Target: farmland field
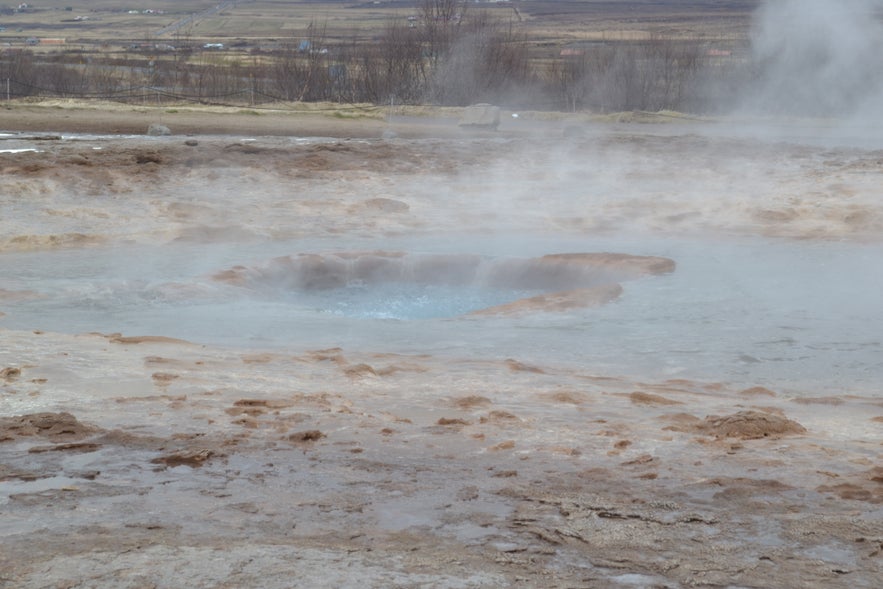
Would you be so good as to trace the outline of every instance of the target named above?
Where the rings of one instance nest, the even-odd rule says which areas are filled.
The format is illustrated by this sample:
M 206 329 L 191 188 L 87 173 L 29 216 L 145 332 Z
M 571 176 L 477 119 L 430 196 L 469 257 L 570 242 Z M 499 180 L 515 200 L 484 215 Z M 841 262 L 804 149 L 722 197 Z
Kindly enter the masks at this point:
M 3 12 L 0 36 L 0 76 L 7 80 L 7 97 L 83 97 L 142 101 L 150 93 L 156 102 L 190 101 L 233 104 L 288 101 L 320 101 L 460 105 L 489 102 L 549 110 L 702 110 L 726 100 L 730 90 L 708 77 L 735 79 L 750 73 L 743 68 L 752 2 L 514 2 L 462 3 L 457 0 L 428 2 L 280 2 L 162 3 L 136 9 L 104 1 L 83 6 L 52 2 Z
M 241 42 L 251 47 L 264 42 L 305 37 L 310 25 L 324 28 L 331 39 L 369 38 L 383 29 L 390 21 L 420 14 L 420 3 L 415 1 L 391 2 L 331 2 L 243 1 L 222 3 L 194 0 L 185 3 L 160 0 L 136 6 L 109 0 L 81 3 L 58 0 L 45 0 L 19 12 L 7 10 L 0 13 L 0 43 L 15 46 L 24 44 L 28 38 L 57 38 L 66 40 L 66 46 L 90 48 L 104 44 L 127 44 L 133 41 L 160 41 Z M 663 1 L 590 1 L 527 0 L 523 2 L 471 3 L 464 5 L 467 11 L 488 11 L 522 30 L 538 43 L 604 38 L 615 40 L 633 38 L 651 34 L 678 36 L 688 35 L 727 38 L 744 35 L 750 13 L 756 6 L 757 0 L 709 2 L 679 0 Z

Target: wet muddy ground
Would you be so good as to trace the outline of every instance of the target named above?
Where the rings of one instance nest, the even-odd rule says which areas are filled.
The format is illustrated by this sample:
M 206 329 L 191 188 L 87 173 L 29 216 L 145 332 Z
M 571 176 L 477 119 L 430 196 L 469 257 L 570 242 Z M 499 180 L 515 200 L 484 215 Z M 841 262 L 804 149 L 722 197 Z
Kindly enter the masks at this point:
M 22 367 L 5 375 L 4 405 L 18 409 L 0 422 L 4 533 L 3 569 L 9 586 L 267 586 L 352 586 L 358 583 L 374 586 L 791 586 L 796 578 L 806 587 L 874 587 L 881 574 L 880 506 L 883 498 L 879 435 L 883 405 L 879 399 L 829 397 L 789 398 L 768 389 L 729 390 L 725 385 L 679 381 L 644 383 L 507 359 L 496 362 L 354 353 L 344 350 L 248 354 L 158 339 L 6 332 L 3 339 Z
M 541 354 L 510 357 L 464 342 L 435 352 L 390 350 L 383 340 L 354 347 L 342 332 L 334 348 L 311 347 L 306 336 L 289 345 L 222 344 L 160 333 L 67 333 L 45 329 L 5 328 L 0 320 L 0 586 L 16 587 L 758 587 L 877 588 L 883 581 L 883 401 L 866 370 L 862 389 L 853 390 L 847 363 L 839 387 L 793 388 L 785 372 L 778 386 L 650 375 L 638 365 L 628 375 Z M 176 253 L 178 244 L 209 244 L 256 249 L 293 239 L 308 240 L 319 251 L 341 250 L 355 243 L 381 251 L 387 238 L 501 233 L 529 235 L 691 234 L 710 240 L 744 236 L 879 243 L 883 221 L 879 189 L 883 158 L 878 150 L 704 135 L 659 133 L 618 127 L 571 134 L 464 136 L 365 139 L 226 136 L 5 138 L 0 146 L 3 173 L 0 268 L 21 268 L 21 256 L 83 249 L 96 252 L 147 244 Z M 0 309 L 8 321 L 49 287 L 3 276 Z

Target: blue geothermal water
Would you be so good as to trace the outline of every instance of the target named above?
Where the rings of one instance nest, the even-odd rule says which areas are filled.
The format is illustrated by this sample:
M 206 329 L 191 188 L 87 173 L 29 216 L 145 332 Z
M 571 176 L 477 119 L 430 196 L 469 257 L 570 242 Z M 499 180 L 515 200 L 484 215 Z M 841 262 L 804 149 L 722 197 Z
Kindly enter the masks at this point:
M 211 280 L 211 274 L 238 264 L 256 264 L 275 256 L 314 251 L 330 251 L 337 242 L 307 241 L 281 243 L 173 245 L 0 254 L 4 290 L 36 290 L 41 298 L 0 303 L 0 327 L 78 333 L 95 331 L 131 335 L 161 335 L 214 345 L 301 350 L 331 347 L 378 352 L 425 353 L 458 357 L 515 358 L 525 361 L 579 366 L 592 373 L 660 378 L 691 378 L 835 394 L 878 394 L 883 381 L 883 245 L 840 242 L 803 242 L 754 238 L 596 238 L 510 237 L 498 235 L 451 240 L 450 236 L 407 239 L 349 241 L 349 249 L 397 249 L 410 252 L 479 254 L 490 257 L 532 257 L 551 253 L 608 251 L 670 257 L 678 263 L 675 273 L 624 282 L 624 295 L 606 306 L 561 314 L 539 314 L 515 317 L 461 317 L 464 313 L 537 293 L 480 287 L 394 283 L 306 292 L 234 287 Z

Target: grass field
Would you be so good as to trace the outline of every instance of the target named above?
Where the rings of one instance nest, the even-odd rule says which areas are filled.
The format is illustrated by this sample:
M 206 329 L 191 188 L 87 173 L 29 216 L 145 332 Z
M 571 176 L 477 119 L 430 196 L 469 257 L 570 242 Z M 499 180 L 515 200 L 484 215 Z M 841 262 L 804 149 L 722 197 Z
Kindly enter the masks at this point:
M 41 50 L 108 45 L 128 46 L 134 41 L 151 41 L 171 44 L 186 42 L 218 42 L 244 49 L 268 42 L 298 39 L 309 34 L 308 27 L 322 27 L 330 40 L 369 39 L 395 20 L 403 21 L 419 13 L 420 1 L 340 1 L 296 2 L 266 0 L 219 3 L 210 0 L 123 2 L 119 0 L 76 1 L 66 0 L 45 0 L 22 10 L 5 9 L 0 16 L 0 47 L 26 46 L 29 39 L 65 39 L 65 45 L 37 45 Z M 739 0 L 712 2 L 689 0 L 644 1 L 638 0 L 528 0 L 521 2 L 471 3 L 463 6 L 469 11 L 487 11 L 526 35 L 536 44 L 563 44 L 583 40 L 637 40 L 651 36 L 734 39 L 745 35 L 751 11 L 757 6 L 757 0 Z
M 468 2 L 464 0 L 375 0 L 295 2 L 279 0 L 248 0 L 124 3 L 119 0 L 73 3 L 63 0 L 50 0 L 30 6 L 0 11 L 0 77 L 7 79 L 11 97 L 35 96 L 149 100 L 191 98 L 212 103 L 253 105 L 256 101 L 322 101 L 458 105 L 485 102 L 552 110 L 698 110 L 719 100 L 691 90 L 697 73 L 715 55 L 727 56 L 731 68 L 741 65 L 752 13 L 759 0 L 607 0 L 527 0 L 515 2 Z

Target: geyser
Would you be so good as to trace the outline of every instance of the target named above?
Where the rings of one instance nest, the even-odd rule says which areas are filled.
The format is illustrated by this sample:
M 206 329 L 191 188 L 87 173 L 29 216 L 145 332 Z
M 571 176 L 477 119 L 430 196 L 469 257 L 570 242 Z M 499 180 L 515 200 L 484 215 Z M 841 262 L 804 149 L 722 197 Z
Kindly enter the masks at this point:
M 469 254 L 416 254 L 377 251 L 367 252 L 305 253 L 275 258 L 256 267 L 237 266 L 213 275 L 215 280 L 257 291 L 283 292 L 302 300 L 306 298 L 329 311 L 350 315 L 380 318 L 413 319 L 467 315 L 502 315 L 562 311 L 599 305 L 616 298 L 621 292 L 619 281 L 674 271 L 675 263 L 667 258 L 610 253 L 581 253 L 555 254 L 534 258 L 492 258 Z

